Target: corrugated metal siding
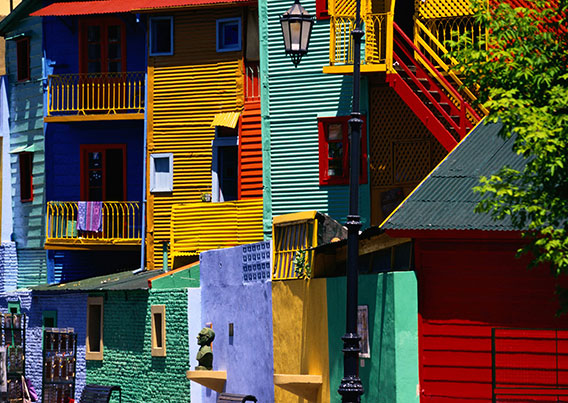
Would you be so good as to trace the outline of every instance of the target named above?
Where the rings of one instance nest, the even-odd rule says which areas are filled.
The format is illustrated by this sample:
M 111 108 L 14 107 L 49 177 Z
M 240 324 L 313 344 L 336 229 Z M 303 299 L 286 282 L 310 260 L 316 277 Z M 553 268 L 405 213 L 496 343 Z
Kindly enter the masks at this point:
M 261 241 L 263 237 L 262 224 L 262 199 L 252 199 L 239 201 L 219 203 L 192 203 L 173 206 L 171 220 L 171 250 L 173 256 L 195 255 L 206 250 L 229 247 Z
M 33 144 L 34 148 L 33 163 L 33 202 L 20 203 L 20 178 L 18 154 L 11 154 L 10 159 L 11 166 L 12 200 L 14 222 L 13 231 L 18 250 L 19 271 L 18 286 L 30 286 L 46 280 L 46 257 L 43 249 L 44 213 L 45 197 L 43 113 L 43 94 L 41 82 L 42 72 L 42 21 L 38 18 L 24 18 L 18 25 L 16 30 L 10 32 L 5 36 L 11 36 L 23 33 L 30 35 L 30 66 L 31 80 L 26 82 L 17 82 L 17 68 L 16 41 L 7 41 L 6 46 L 7 71 L 10 88 L 9 92 L 10 100 L 10 149 Z
M 260 102 L 246 102 L 242 113 L 241 130 L 239 140 L 239 168 L 240 172 L 239 195 L 239 199 L 258 198 L 262 197 L 263 186 L 262 181 L 262 160 L 261 125 Z
M 309 52 L 302 60 L 299 66 L 295 69 L 289 57 L 285 56 L 279 18 L 291 5 L 290 1 L 278 0 L 267 3 L 268 19 L 268 64 L 269 110 L 271 145 L 271 162 L 272 215 L 277 216 L 283 214 L 305 210 L 319 210 L 344 223 L 348 207 L 348 186 L 319 186 L 318 137 L 317 116 L 345 116 L 351 113 L 352 81 L 351 76 L 324 75 L 322 71 L 323 65 L 329 65 L 329 21 L 322 20 L 315 22 L 310 42 Z M 368 184 L 360 187 L 360 212 L 366 227 L 370 223 L 369 192 Z M 311 15 L 315 15 L 315 0 L 301 2 Z M 366 114 L 367 108 L 365 82 L 362 83 L 362 109 Z
M 170 240 L 171 207 L 175 204 L 199 201 L 202 193 L 211 193 L 211 142 L 216 131 L 210 124 L 217 113 L 241 110 L 243 103 L 243 70 L 240 52 L 216 53 L 215 36 L 216 19 L 241 16 L 241 8 L 227 9 L 204 10 L 175 14 L 175 56 L 150 58 L 151 86 L 148 146 L 149 153 L 174 152 L 174 190 L 172 194 L 160 195 L 149 195 L 149 204 L 153 209 L 148 230 L 153 232 L 153 256 L 150 250 L 149 259 L 154 261 L 155 267 L 162 267 L 162 242 Z

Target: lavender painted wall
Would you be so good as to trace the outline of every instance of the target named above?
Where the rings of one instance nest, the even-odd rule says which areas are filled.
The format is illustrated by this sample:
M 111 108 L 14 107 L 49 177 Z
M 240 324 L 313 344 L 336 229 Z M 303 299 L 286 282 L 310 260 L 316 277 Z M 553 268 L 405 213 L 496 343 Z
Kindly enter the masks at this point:
M 261 243 L 205 252 L 200 255 L 201 293 L 201 315 L 202 325 L 210 321 L 216 334 L 213 344 L 214 358 L 214 370 L 227 370 L 226 392 L 231 393 L 251 394 L 257 397 L 259 402 L 274 402 L 272 324 L 272 294 L 270 276 L 265 276 L 264 267 L 270 267 L 270 242 Z M 215 403 L 218 394 L 204 388 L 202 398 L 204 403 Z M 229 337 L 229 322 L 234 324 L 234 337 Z M 197 364 L 192 361 L 191 370 Z M 252 270 L 254 277 L 248 277 Z

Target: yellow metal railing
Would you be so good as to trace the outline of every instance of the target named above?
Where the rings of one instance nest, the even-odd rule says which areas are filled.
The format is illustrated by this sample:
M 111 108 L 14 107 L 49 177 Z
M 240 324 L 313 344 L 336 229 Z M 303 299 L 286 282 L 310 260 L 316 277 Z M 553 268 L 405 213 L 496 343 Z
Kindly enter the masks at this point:
M 173 205 L 172 210 L 170 233 L 170 248 L 172 256 L 193 256 L 207 250 L 230 247 L 243 244 L 258 242 L 263 240 L 263 222 L 262 218 L 263 206 L 262 199 L 248 199 L 221 203 L 202 202 Z
M 365 37 L 365 42 L 364 53 L 362 56 L 362 64 L 385 64 L 390 65 L 388 61 L 392 61 L 392 29 L 393 13 L 367 13 L 362 16 L 362 21 L 364 25 Z M 349 65 L 353 64 L 353 46 L 351 34 L 352 29 L 354 29 L 355 17 L 351 15 L 338 15 L 330 17 L 330 65 Z
M 46 238 L 46 244 L 53 243 L 98 243 L 102 244 L 127 243 L 140 243 L 142 226 L 141 207 L 140 202 L 129 201 L 119 202 L 102 202 L 102 230 L 98 232 L 94 231 L 81 231 L 77 229 L 78 211 L 78 201 L 52 201 L 47 203 Z
M 416 19 L 414 26 L 414 42 L 416 46 L 434 67 L 440 71 L 444 72 L 460 93 L 472 106 L 481 117 L 489 112 L 481 105 L 477 104 L 477 99 L 473 92 L 463 85 L 462 81 L 451 68 L 458 63 L 453 57 L 448 57 L 449 51 L 433 32 L 420 20 Z M 418 55 L 415 55 L 417 60 L 428 70 L 430 70 L 427 63 Z M 471 116 L 467 116 L 470 120 L 474 120 Z
M 48 77 L 47 95 L 48 101 L 48 116 L 65 114 L 128 113 L 140 113 L 144 111 L 145 80 L 144 72 L 126 72 L 124 73 L 97 73 L 52 75 Z

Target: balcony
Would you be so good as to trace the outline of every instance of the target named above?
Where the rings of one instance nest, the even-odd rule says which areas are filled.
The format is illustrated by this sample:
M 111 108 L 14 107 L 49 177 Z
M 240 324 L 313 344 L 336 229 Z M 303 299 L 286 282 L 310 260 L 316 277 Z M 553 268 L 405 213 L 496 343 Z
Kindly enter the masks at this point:
M 47 90 L 47 98 L 48 102 L 46 122 L 84 121 L 95 120 L 128 120 L 144 118 L 145 95 L 145 72 L 126 72 L 124 73 L 97 73 L 52 75 L 48 77 Z
M 195 256 L 204 251 L 214 249 L 231 247 L 243 244 L 258 242 L 263 240 L 263 199 L 247 199 L 235 201 L 218 203 L 206 202 L 200 202 L 174 205 L 172 209 L 170 246 L 173 258 L 184 256 Z
M 361 56 L 361 72 L 387 72 L 387 66 L 392 66 L 393 12 L 377 13 L 363 13 L 361 18 L 364 26 L 365 40 Z M 348 74 L 353 72 L 353 46 L 351 32 L 354 27 L 355 19 L 354 15 L 343 15 L 339 14 L 330 16 L 330 66 L 324 66 L 323 72 L 331 74 Z
M 79 209 L 79 201 L 52 201 L 47 203 L 47 213 L 45 249 L 67 249 L 74 250 L 113 249 L 117 248 L 126 249 L 140 247 L 142 236 L 142 218 L 141 203 L 136 201 L 112 202 L 102 202 L 100 213 L 100 229 L 91 231 L 81 230 L 77 220 L 82 219 Z

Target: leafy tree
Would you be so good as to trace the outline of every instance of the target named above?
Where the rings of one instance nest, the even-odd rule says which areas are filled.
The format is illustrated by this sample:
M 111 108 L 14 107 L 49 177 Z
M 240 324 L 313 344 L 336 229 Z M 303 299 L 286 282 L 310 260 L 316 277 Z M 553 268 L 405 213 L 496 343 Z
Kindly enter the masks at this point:
M 550 263 L 555 274 L 568 273 L 568 0 L 539 1 L 508 0 L 514 4 L 522 3 L 526 7 L 515 7 L 506 2 L 474 0 L 475 20 L 488 34 L 476 41 L 466 38 L 459 39 L 467 49 L 452 54 L 459 62 L 457 68 L 461 71 L 466 86 L 478 88 L 480 102 L 489 110 L 488 122 L 502 121 L 502 137 L 514 136 L 514 150 L 525 158 L 526 165 L 519 169 L 506 166 L 493 176 L 481 178 L 480 185 L 474 189 L 483 195 L 483 199 L 476 207 L 476 211 L 490 213 L 494 219 L 510 218 L 514 226 L 522 231 L 529 240 L 529 244 L 518 252 L 531 251 L 534 257 L 533 264 Z

